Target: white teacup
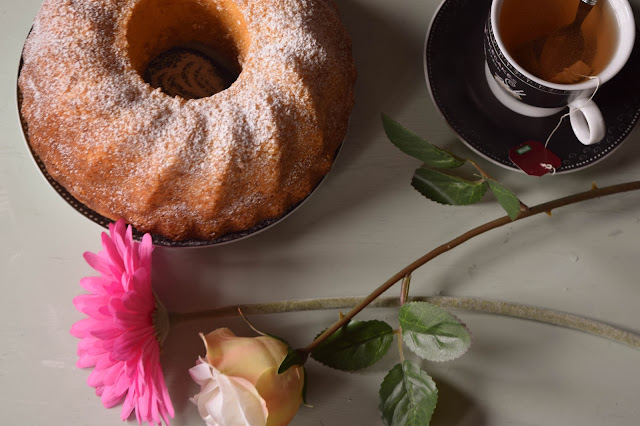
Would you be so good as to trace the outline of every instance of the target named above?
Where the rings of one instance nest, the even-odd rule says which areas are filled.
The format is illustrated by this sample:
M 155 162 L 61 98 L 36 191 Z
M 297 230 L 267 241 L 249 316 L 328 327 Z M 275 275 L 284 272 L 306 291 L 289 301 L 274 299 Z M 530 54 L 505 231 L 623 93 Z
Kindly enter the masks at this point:
M 631 54 L 635 39 L 635 23 L 632 10 L 627 0 L 599 0 L 607 1 L 614 15 L 617 34 L 617 41 L 608 64 L 594 78 L 575 84 L 560 84 L 547 81 L 533 75 L 516 62 L 505 47 L 499 27 L 500 15 L 504 0 L 493 0 L 489 17 L 486 22 L 484 38 L 485 62 L 485 71 L 488 84 L 496 98 L 506 107 L 519 114 L 532 117 L 543 117 L 552 115 L 568 107 L 571 113 L 570 118 L 572 128 L 578 140 L 585 145 L 595 144 L 604 138 L 606 128 L 602 115 L 597 105 L 590 99 L 597 87 L 604 84 L 616 75 L 623 67 Z

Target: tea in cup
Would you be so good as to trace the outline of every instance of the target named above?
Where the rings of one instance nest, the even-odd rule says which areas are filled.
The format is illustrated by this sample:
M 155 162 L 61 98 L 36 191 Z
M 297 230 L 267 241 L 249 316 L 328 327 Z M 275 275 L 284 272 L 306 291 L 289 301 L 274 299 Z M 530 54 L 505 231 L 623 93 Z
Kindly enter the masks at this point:
M 543 117 L 552 115 L 568 107 L 572 129 L 580 142 L 587 145 L 599 142 L 605 136 L 606 128 L 601 112 L 591 98 L 595 91 L 612 78 L 623 68 L 631 53 L 635 39 L 635 22 L 628 0 L 493 0 L 490 13 L 485 26 L 484 42 L 485 58 L 485 72 L 490 89 L 496 98 L 505 106 L 515 112 L 529 117 Z

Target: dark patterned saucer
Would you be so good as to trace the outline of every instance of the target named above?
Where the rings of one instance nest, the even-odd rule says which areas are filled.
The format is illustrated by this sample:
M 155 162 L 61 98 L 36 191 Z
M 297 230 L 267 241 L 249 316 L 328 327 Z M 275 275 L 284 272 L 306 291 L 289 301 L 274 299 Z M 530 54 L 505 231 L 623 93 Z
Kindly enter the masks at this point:
M 436 12 L 427 33 L 424 52 L 425 75 L 432 100 L 445 119 L 463 142 L 480 155 L 501 166 L 515 170 L 519 170 L 508 157 L 509 149 L 528 140 L 545 141 L 565 111 L 543 118 L 530 118 L 515 113 L 505 107 L 492 95 L 485 76 L 483 41 L 484 26 L 490 10 L 491 0 L 444 0 Z M 600 161 L 616 149 L 630 133 L 640 117 L 640 34 L 636 30 L 636 43 L 628 63 L 615 77 L 598 90 L 594 98 L 601 110 L 607 127 L 605 138 L 597 144 L 586 146 L 580 143 L 573 134 L 569 121 L 565 119 L 547 146 L 563 161 L 559 173 L 579 170 Z

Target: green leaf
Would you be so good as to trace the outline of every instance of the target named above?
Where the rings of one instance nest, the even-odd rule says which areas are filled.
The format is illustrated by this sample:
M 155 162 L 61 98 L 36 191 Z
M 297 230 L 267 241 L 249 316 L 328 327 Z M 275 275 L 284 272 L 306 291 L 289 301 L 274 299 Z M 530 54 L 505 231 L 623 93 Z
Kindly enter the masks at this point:
M 382 114 L 382 120 L 384 129 L 390 141 L 403 152 L 422 161 L 429 166 L 436 168 L 454 168 L 462 165 L 467 161 L 456 156 L 433 145 L 407 129 L 387 115 Z
M 382 358 L 389 348 L 393 340 L 393 328 L 383 321 L 371 320 L 362 322 L 352 321 L 333 334 L 311 353 L 311 357 L 325 365 L 340 370 L 351 371 L 369 367 Z
M 508 188 L 497 181 L 492 179 L 488 179 L 487 181 L 496 198 L 503 208 L 507 213 L 512 220 L 515 220 L 518 216 L 520 212 L 520 201 L 516 195 Z
M 454 359 L 465 353 L 469 348 L 471 341 L 470 335 L 465 325 L 454 316 L 440 307 L 424 302 L 412 302 L 406 304 L 400 309 L 399 318 L 403 340 L 409 349 L 424 359 L 432 361 L 446 361 Z
M 306 369 L 304 368 L 304 364 L 305 360 L 298 351 L 294 350 L 286 341 L 278 337 L 270 336 L 287 344 L 288 352 L 285 358 L 280 365 L 278 370 L 278 374 L 283 374 L 289 369 L 295 366 L 301 366 L 303 370 L 303 381 L 302 398 L 302 402 L 307 406 L 306 394 L 307 396 L 307 378 Z
M 300 353 L 289 346 L 288 348 L 288 352 L 285 358 L 280 365 L 278 370 L 278 374 L 281 374 L 285 372 L 290 368 L 297 365 L 304 366 L 305 360 Z
M 459 177 L 453 176 L 424 167 L 421 167 L 415 171 L 412 181 L 412 186 L 426 197 L 441 204 L 456 205 L 469 205 L 477 202 L 483 197 L 487 190 L 487 185 L 485 181 L 470 181 Z
M 302 398 L 302 400 L 303 404 L 308 405 L 307 400 L 308 379 L 308 378 L 305 367 L 303 366 L 302 365 L 304 381 L 303 379 Z
M 435 383 L 430 376 L 411 361 L 405 361 L 401 364 L 398 364 L 392 368 L 382 382 L 379 393 L 380 401 L 379 407 L 385 424 L 391 426 L 425 426 L 429 424 L 437 403 L 438 393 Z

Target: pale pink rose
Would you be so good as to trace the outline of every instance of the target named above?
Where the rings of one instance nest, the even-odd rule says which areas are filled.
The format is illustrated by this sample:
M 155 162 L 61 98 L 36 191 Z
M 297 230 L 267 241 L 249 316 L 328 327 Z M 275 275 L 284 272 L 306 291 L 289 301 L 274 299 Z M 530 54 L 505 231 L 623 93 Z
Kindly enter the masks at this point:
M 256 426 L 280 426 L 287 425 L 295 415 L 301 402 L 304 382 L 304 371 L 302 367 L 293 367 L 282 374 L 277 373 L 280 364 L 287 355 L 287 345 L 280 340 L 267 336 L 252 337 L 236 337 L 228 328 L 220 328 L 205 336 L 201 335 L 207 347 L 207 359 L 199 359 L 196 366 L 190 369 L 191 376 L 201 387 L 201 391 L 191 399 L 198 407 L 199 413 L 208 425 L 233 426 L 239 425 Z

